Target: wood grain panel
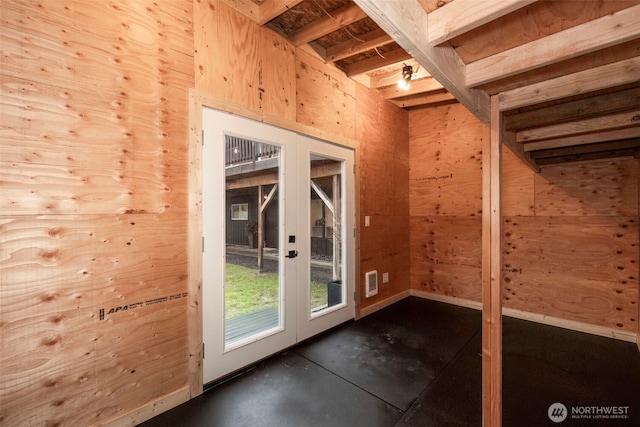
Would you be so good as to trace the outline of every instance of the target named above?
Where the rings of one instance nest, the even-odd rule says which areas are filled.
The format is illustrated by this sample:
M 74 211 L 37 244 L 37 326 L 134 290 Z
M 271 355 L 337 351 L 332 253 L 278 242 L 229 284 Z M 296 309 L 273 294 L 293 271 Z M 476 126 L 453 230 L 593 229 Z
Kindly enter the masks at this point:
M 356 83 L 348 78 L 340 71 L 326 65 L 302 50 L 296 50 L 296 121 L 309 126 L 321 128 L 332 133 L 349 138 L 355 138 Z
M 584 217 L 509 217 L 504 219 L 504 286 L 503 299 L 505 307 L 626 331 L 637 331 L 638 273 L 638 217 Z
M 0 425 L 94 425 L 126 414 L 185 387 L 188 380 L 186 248 L 188 91 L 194 83 L 192 1 L 186 0 L 160 3 L 149 0 L 99 3 L 71 1 L 37 3 L 3 0 L 0 33 L 3 55 L 0 83 L 2 158 L 0 162 L 0 194 L 0 319 L 2 347 L 0 358 Z
M 362 277 L 359 282 L 364 286 L 364 274 L 368 271 L 377 270 L 379 275 L 379 294 L 369 299 L 361 298 L 360 309 L 371 307 L 377 303 L 406 291 L 409 281 L 409 230 L 408 163 L 409 159 L 408 114 L 385 100 L 376 93 L 359 86 L 356 91 L 357 97 L 355 120 L 359 145 L 357 151 L 357 162 L 360 168 L 360 272 Z M 371 227 L 364 227 L 364 215 L 370 216 Z M 384 272 L 389 273 L 389 282 L 383 284 L 381 279 Z M 363 289 L 361 295 L 366 295 Z
M 502 210 L 504 216 L 533 216 L 535 207 L 535 176 L 537 175 L 510 150 L 504 148 L 503 152 L 502 173 Z
M 454 104 L 410 113 L 410 172 L 409 176 L 410 212 L 411 216 L 430 216 L 434 215 L 457 216 L 475 216 L 481 214 L 482 180 L 481 164 L 482 152 L 482 140 L 489 137 L 488 128 L 467 111 L 462 105 Z
M 481 218 L 438 216 L 424 217 L 412 216 L 410 221 L 411 243 L 411 288 L 437 294 L 475 301 L 481 301 L 481 271 L 482 254 L 481 235 L 482 227 Z
M 290 43 L 270 30 L 256 26 L 252 21 L 236 12 L 221 2 L 214 0 L 199 0 L 194 3 L 195 84 L 195 88 L 242 105 L 288 120 L 295 120 L 296 105 L 295 82 L 295 49 Z M 228 38 L 231 34 L 235 35 L 232 41 Z
M 101 404 L 113 400 L 119 403 L 119 411 L 132 409 L 151 399 L 170 392 L 186 383 L 186 252 L 182 244 L 186 237 L 181 216 L 151 215 L 84 216 L 51 216 L 4 218 L 1 222 L 2 250 L 0 261 L 0 307 L 4 343 L 0 363 L 3 384 L 12 384 L 1 391 L 2 416 L 6 420 L 22 420 L 25 413 L 31 415 L 34 425 L 59 422 L 89 424 L 108 415 L 96 402 L 96 396 L 102 395 Z
M 363 215 L 387 215 L 408 217 L 409 196 L 408 191 L 409 157 L 408 114 L 379 97 L 375 92 L 367 90 L 359 86 L 357 92 L 356 127 L 358 131 L 357 139 L 360 141 L 358 162 L 361 167 L 361 189 L 360 208 Z
M 535 176 L 535 204 L 536 216 L 582 216 L 593 215 L 632 216 L 638 214 L 638 172 L 637 161 L 630 159 L 628 160 L 595 162 L 576 165 L 559 165 L 542 169 L 541 173 Z

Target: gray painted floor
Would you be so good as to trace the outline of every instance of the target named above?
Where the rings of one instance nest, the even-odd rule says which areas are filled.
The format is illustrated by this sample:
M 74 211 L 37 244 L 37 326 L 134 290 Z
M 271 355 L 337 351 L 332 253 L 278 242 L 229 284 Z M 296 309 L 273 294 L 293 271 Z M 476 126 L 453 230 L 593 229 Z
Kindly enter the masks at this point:
M 481 312 L 412 297 L 355 322 L 349 323 L 259 364 L 252 369 L 207 391 L 203 395 L 146 422 L 145 426 L 481 426 Z M 503 426 L 640 426 L 640 353 L 634 344 L 504 317 L 503 354 Z M 547 412 L 553 403 L 562 403 L 566 409 L 566 419 L 558 423 L 552 421 Z M 602 412 L 619 412 L 606 418 Z M 553 421 L 561 420 L 557 410 Z M 594 414 L 587 419 L 586 410 Z

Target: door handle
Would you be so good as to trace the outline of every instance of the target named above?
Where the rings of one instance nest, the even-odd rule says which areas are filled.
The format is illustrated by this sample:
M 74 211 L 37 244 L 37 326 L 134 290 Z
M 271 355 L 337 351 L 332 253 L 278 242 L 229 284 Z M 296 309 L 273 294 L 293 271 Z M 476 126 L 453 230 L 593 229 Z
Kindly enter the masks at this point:
M 289 252 L 288 250 L 288 255 L 285 256 L 288 258 L 294 258 L 298 256 L 298 252 L 294 250 L 290 250 Z

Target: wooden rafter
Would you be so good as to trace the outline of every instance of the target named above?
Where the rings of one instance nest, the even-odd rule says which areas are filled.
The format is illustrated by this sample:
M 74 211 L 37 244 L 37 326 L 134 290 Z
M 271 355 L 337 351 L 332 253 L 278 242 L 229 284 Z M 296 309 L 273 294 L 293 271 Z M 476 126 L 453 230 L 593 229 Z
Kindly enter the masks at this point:
M 411 65 L 413 68 L 413 72 L 412 79 L 418 80 L 425 78 L 432 77 L 429 73 L 414 60 L 410 58 L 410 60 L 403 61 L 392 65 L 393 69 L 389 71 L 380 72 L 370 77 L 369 86 L 371 88 L 378 89 L 398 83 L 396 82 L 401 78 L 402 74 L 401 68 L 405 65 Z
M 640 37 L 640 5 L 638 5 L 568 29 L 468 64 L 466 68 L 466 82 L 469 87 L 474 87 L 538 68 L 556 63 L 601 49 L 626 42 Z M 457 5 L 457 1 L 448 6 Z
M 576 135 L 594 132 L 599 132 L 634 126 L 637 126 L 635 132 L 640 133 L 640 109 L 620 113 L 600 116 L 590 118 L 529 129 L 517 132 L 516 142 L 531 142 L 540 140 L 544 140 L 572 135 Z
M 613 141 L 640 137 L 640 126 L 630 128 L 599 132 L 595 132 L 579 135 L 552 139 L 521 144 L 517 144 L 522 146 L 525 152 L 537 151 L 537 150 L 576 146 L 599 143 L 607 141 Z
M 258 24 L 263 25 L 271 20 L 302 2 L 302 0 L 271 0 L 263 3 L 259 6 L 258 11 Z
M 410 81 L 410 88 L 406 90 L 402 90 L 396 85 L 390 86 L 379 91 L 382 96 L 387 99 L 394 99 L 418 94 L 421 93 L 444 89 L 443 87 L 438 81 L 430 77 L 424 79 Z
M 452 48 L 431 47 L 428 38 L 428 24 L 427 13 L 416 0 L 391 1 L 379 0 L 354 0 L 360 7 L 407 52 L 478 118 L 483 122 L 489 122 L 490 116 L 490 105 L 489 96 L 483 91 L 467 88 L 465 80 L 465 66 Z
M 326 16 L 315 21 L 310 24 L 303 27 L 289 36 L 289 40 L 296 46 L 306 44 L 352 23 L 362 19 L 367 16 L 362 9 L 353 4 L 347 4 L 347 5 L 335 11 L 331 12 L 331 16 Z
M 456 100 L 454 96 L 445 90 L 433 92 L 410 97 L 405 99 L 393 99 L 389 101 L 401 108 L 408 108 L 426 105 L 435 105 L 443 103 L 455 102 Z
M 393 40 L 380 28 L 351 39 L 327 49 L 326 48 L 325 59 L 326 61 L 335 62 L 343 59 L 393 42 Z
M 605 114 L 609 114 L 634 108 L 640 105 L 640 88 L 636 87 L 630 89 L 591 97 L 516 114 L 504 117 L 504 126 L 506 130 L 514 130 L 539 127 L 554 123 L 564 122 L 589 117 Z
M 492 2 L 472 0 L 456 0 L 428 14 L 428 20 L 429 26 L 428 35 L 431 46 L 436 46 L 445 42 L 461 34 L 469 31 L 525 6 L 526 6 L 538 0 L 504 0 Z
M 385 51 L 384 56 L 377 55 L 361 61 L 350 64 L 345 67 L 345 74 L 349 77 L 371 71 L 401 61 L 410 59 L 411 57 L 405 50 L 399 48 L 386 53 Z
M 640 57 L 632 58 L 578 72 L 542 82 L 507 91 L 500 94 L 500 105 L 501 111 L 509 110 L 536 104 L 547 101 L 561 99 L 566 97 L 637 82 L 640 71 Z

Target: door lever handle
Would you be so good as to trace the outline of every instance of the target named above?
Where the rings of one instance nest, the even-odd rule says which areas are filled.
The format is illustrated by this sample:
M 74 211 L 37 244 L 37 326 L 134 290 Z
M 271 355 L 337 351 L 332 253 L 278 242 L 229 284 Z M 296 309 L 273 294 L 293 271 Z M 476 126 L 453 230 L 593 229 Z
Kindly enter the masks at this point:
M 290 250 L 289 252 L 288 250 L 288 255 L 285 256 L 288 258 L 294 258 L 298 256 L 298 252 L 294 250 Z

